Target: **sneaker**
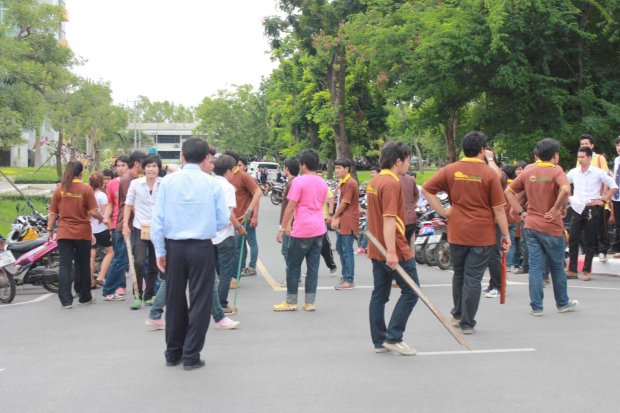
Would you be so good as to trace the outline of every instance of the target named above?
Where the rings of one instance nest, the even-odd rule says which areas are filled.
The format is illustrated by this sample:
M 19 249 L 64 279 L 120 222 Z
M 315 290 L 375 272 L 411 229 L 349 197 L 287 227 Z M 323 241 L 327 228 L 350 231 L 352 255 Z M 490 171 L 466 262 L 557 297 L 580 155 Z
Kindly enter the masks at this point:
M 507 274 L 508 273 L 512 272 L 513 268 L 509 265 L 506 267 Z
M 418 352 L 416 350 L 408 345 L 403 341 L 399 342 L 401 343 L 391 343 L 385 342 L 383 345 L 384 348 L 397 352 L 403 355 L 414 355 Z
M 494 288 L 487 292 L 485 295 L 486 298 L 496 298 L 500 296 L 500 294 L 499 290 Z
M 606 253 L 599 253 L 598 258 L 599 256 L 599 260 L 601 263 L 605 263 L 607 261 L 607 257 Z
M 242 271 L 241 276 L 245 277 L 250 276 L 256 276 L 257 274 L 257 272 L 255 268 L 249 267 L 247 267 Z
M 94 297 L 92 298 L 88 301 L 84 302 L 78 302 L 79 305 L 83 305 L 94 304 L 96 303 L 96 299 Z
M 142 306 L 142 301 L 139 299 L 135 299 L 130 308 L 132 309 L 130 310 L 139 310 Z
M 103 295 L 103 300 L 106 301 L 120 301 L 125 300 L 125 296 L 121 295 L 119 295 L 116 291 L 116 293 L 104 296 Z
M 297 309 L 297 305 L 295 304 L 291 304 L 286 301 L 284 301 L 279 304 L 272 307 L 273 311 L 279 312 L 290 311 L 296 311 Z
M 330 268 L 329 272 L 330 276 L 334 276 L 336 275 L 338 270 L 337 267 L 333 267 L 335 268 Z
M 380 347 L 375 347 L 374 350 L 375 353 L 388 353 L 390 350 L 382 346 Z
M 165 328 L 165 321 L 162 319 L 150 319 L 150 318 L 146 320 L 146 325 L 158 330 L 164 330 Z
M 566 275 L 567 279 L 577 279 L 578 277 L 577 273 L 572 271 L 566 271 Z
M 585 281 L 589 281 L 591 280 L 590 273 L 585 271 L 583 273 L 582 280 Z
M 459 327 L 460 325 L 460 319 L 457 319 L 453 316 L 451 316 L 449 320 L 448 320 L 451 326 L 455 327 Z
M 116 291 L 117 294 L 123 296 L 127 295 L 126 294 L 126 289 L 121 287 L 119 287 Z
M 63 305 L 62 308 L 65 309 L 71 309 L 73 308 L 72 304 L 67 304 L 69 305 Z
M 461 328 L 461 333 L 464 335 L 471 335 L 475 333 L 475 331 L 473 327 L 468 327 L 464 328 Z
M 515 274 L 525 274 L 529 273 L 529 269 L 522 267 L 521 267 L 514 271 Z
M 485 294 L 491 291 L 491 287 L 487 287 L 483 289 L 482 288 L 482 293 L 486 293 Z
M 364 248 L 360 248 L 354 253 L 357 255 L 366 254 L 366 249 Z
M 562 307 L 558 308 L 557 312 L 558 311 L 560 313 L 570 312 L 575 311 L 577 306 L 578 306 L 578 301 L 576 300 L 570 300 L 568 304 Z
M 312 303 L 304 303 L 304 304 L 302 307 L 303 310 L 309 312 L 316 311 L 316 306 Z
M 543 310 L 531 310 L 530 313 L 530 315 L 537 317 L 539 317 L 543 315 Z
M 154 302 L 154 298 L 151 298 L 151 299 L 144 301 L 144 305 L 147 306 L 152 306 Z
M 550 285 L 551 283 L 550 279 L 549 277 L 545 277 L 544 279 L 543 277 L 543 281 L 545 285 Z
M 343 280 L 334 287 L 337 290 L 350 290 L 355 288 L 355 287 L 354 283 L 351 283 Z
M 226 315 L 234 315 L 238 313 L 238 309 L 236 307 L 230 306 L 226 306 L 223 310 Z
M 228 330 L 234 329 L 238 327 L 241 323 L 238 321 L 233 320 L 228 317 L 224 317 L 224 318 L 215 324 L 215 329 Z

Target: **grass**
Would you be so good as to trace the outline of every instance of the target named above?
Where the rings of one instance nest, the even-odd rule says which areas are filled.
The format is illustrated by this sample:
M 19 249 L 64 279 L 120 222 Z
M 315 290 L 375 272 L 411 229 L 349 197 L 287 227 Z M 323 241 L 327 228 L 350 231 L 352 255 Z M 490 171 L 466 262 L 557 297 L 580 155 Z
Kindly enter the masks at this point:
M 2 197 L 0 200 L 0 234 L 6 237 L 6 236 L 10 230 L 10 224 L 13 222 L 17 215 L 16 209 L 16 205 L 23 206 L 25 207 L 23 214 L 27 214 L 32 211 L 27 207 L 26 202 L 22 197 Z M 48 199 L 40 197 L 30 197 L 34 203 L 36 210 L 46 215 L 46 206 L 49 201 Z
M 420 185 L 424 184 L 427 180 L 437 172 L 437 169 L 425 169 L 424 173 L 417 173 L 416 184 Z M 370 171 L 357 171 L 358 179 L 359 183 L 366 183 L 370 181 Z
M 56 183 L 59 179 L 55 167 L 44 166 L 36 172 L 37 168 L 31 167 L 22 168 L 10 167 L 2 167 L 1 170 L 18 184 L 27 183 Z M 83 173 L 84 175 L 84 180 L 86 183 L 90 173 L 86 168 Z

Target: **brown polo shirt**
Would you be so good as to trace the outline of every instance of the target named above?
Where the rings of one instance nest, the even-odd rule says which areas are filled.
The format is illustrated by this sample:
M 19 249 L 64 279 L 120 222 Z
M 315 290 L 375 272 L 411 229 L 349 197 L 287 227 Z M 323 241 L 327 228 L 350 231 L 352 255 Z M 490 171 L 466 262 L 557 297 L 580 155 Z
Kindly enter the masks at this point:
M 553 206 L 556 202 L 561 186 L 570 185 L 567 177 L 561 167 L 547 162 L 536 162 L 533 166 L 527 168 L 509 185 L 508 189 L 517 194 L 525 191 L 528 200 L 527 215 L 525 219 L 525 228 L 532 229 L 547 234 L 557 236 L 564 236 L 564 227 L 562 218 L 559 214 L 553 221 L 548 221 L 544 216 Z
M 64 192 L 62 187 L 58 187 L 53 194 L 49 210 L 52 213 L 58 215 L 58 227 L 56 239 L 86 240 L 91 240 L 92 236 L 91 223 L 89 211 L 98 210 L 98 206 L 92 188 L 82 182 L 78 179 L 73 179 L 69 192 Z
M 283 191 L 283 199 L 281 207 L 279 222 L 280 226 L 282 223 L 283 217 L 289 201 L 287 197 L 292 183 L 295 177 L 293 176 L 287 183 Z
M 503 207 L 506 203 L 498 175 L 485 162 L 478 158 L 471 158 L 467 157 L 443 168 L 423 185 L 424 190 L 431 194 L 442 192 L 448 193 L 452 205 L 448 223 L 448 241 L 452 244 L 471 246 L 488 246 L 495 245 L 496 240 L 495 217 L 493 207 Z
M 246 173 L 238 168 L 234 170 L 233 178 L 229 182 L 235 187 L 236 193 L 236 201 L 237 207 L 233 210 L 233 214 L 238 218 L 243 216 L 246 212 L 250 205 L 255 191 L 259 188 L 255 180 Z
M 394 217 L 396 221 L 396 237 L 395 239 L 396 251 L 399 261 L 408 260 L 415 257 L 405 237 L 405 214 L 404 199 L 399 179 L 392 171 L 384 169 L 370 181 L 367 187 L 368 217 L 368 229 L 385 247 L 383 217 Z M 385 257 L 369 241 L 368 248 L 368 257 L 375 260 L 385 261 Z
M 415 177 L 405 174 L 400 177 L 401 188 L 403 192 L 405 204 L 405 215 L 406 219 L 405 221 L 406 225 L 416 224 L 417 219 L 416 210 L 416 201 L 419 197 L 419 192 L 417 187 Z
M 339 224 L 338 233 L 345 235 L 355 234 L 359 233 L 359 187 L 357 181 L 349 174 L 339 182 L 339 203 L 345 203 L 349 205 L 339 218 Z
M 138 175 L 134 174 L 130 169 L 122 177 L 119 182 L 118 201 L 118 216 L 116 226 L 116 231 L 122 231 L 124 219 L 128 219 L 128 224 L 131 229 L 132 227 L 132 216 L 128 217 L 124 217 L 124 211 L 125 203 L 128 191 L 130 185 L 133 180 L 138 178 Z

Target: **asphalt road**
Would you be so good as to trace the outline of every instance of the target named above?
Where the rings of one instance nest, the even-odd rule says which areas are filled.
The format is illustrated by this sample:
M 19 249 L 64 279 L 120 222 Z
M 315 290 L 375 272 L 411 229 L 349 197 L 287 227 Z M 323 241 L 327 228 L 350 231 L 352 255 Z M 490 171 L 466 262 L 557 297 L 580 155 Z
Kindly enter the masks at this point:
M 620 363 L 616 355 L 620 337 L 615 311 L 620 295 L 620 278 L 600 276 L 589 282 L 569 280 L 569 295 L 580 301 L 579 311 L 560 315 L 555 311 L 551 288 L 546 288 L 545 315 L 537 319 L 529 315 L 527 276 L 510 275 L 506 305 L 500 305 L 498 300 L 482 298 L 475 335 L 467 337 L 474 352 L 464 351 L 420 301 L 405 332 L 405 340 L 419 351 L 418 356 L 408 357 L 392 354 L 375 354 L 369 337 L 368 306 L 372 283 L 369 260 L 356 255 L 356 290 L 338 292 L 332 288 L 337 281 L 322 263 L 315 312 L 273 313 L 271 306 L 283 300 L 285 293 L 276 283 L 284 279 L 284 266 L 275 239 L 278 209 L 265 198 L 261 205 L 259 232 L 261 270 L 258 276 L 243 279 L 238 294 L 240 330 L 231 331 L 209 330 L 203 355 L 207 362 L 206 368 L 189 372 L 164 366 L 164 333 L 144 326 L 147 310 L 129 311 L 130 302 L 104 302 L 63 311 L 56 297 L 39 288 L 20 288 L 14 305 L 0 305 L 0 382 L 4 396 L 1 404 L 3 412 L 92 412 L 125 411 L 156 412 L 273 412 L 293 410 L 307 412 L 524 412 L 528 411 L 597 412 L 617 412 L 620 401 L 618 390 Z M 451 272 L 419 265 L 421 284 L 429 298 L 447 315 L 451 307 Z M 399 291 L 394 289 L 390 309 Z

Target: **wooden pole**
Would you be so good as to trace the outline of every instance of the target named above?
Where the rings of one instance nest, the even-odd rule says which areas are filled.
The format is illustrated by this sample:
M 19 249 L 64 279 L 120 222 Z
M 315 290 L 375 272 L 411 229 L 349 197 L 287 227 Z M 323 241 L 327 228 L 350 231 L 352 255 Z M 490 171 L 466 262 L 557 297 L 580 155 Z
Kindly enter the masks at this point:
M 414 291 L 422 301 L 455 339 L 458 342 L 467 349 L 471 350 L 470 346 L 463 336 L 451 325 L 443 314 L 434 305 L 421 289 L 401 266 L 397 264 L 396 271 L 401 277 Z M 384 257 L 388 254 L 384 246 L 374 237 L 370 231 L 366 231 L 365 234 L 369 240 L 379 251 Z
M 501 267 L 501 272 L 500 295 L 500 304 L 505 304 L 506 298 L 506 294 L 507 272 L 507 256 L 505 252 L 502 252 Z

